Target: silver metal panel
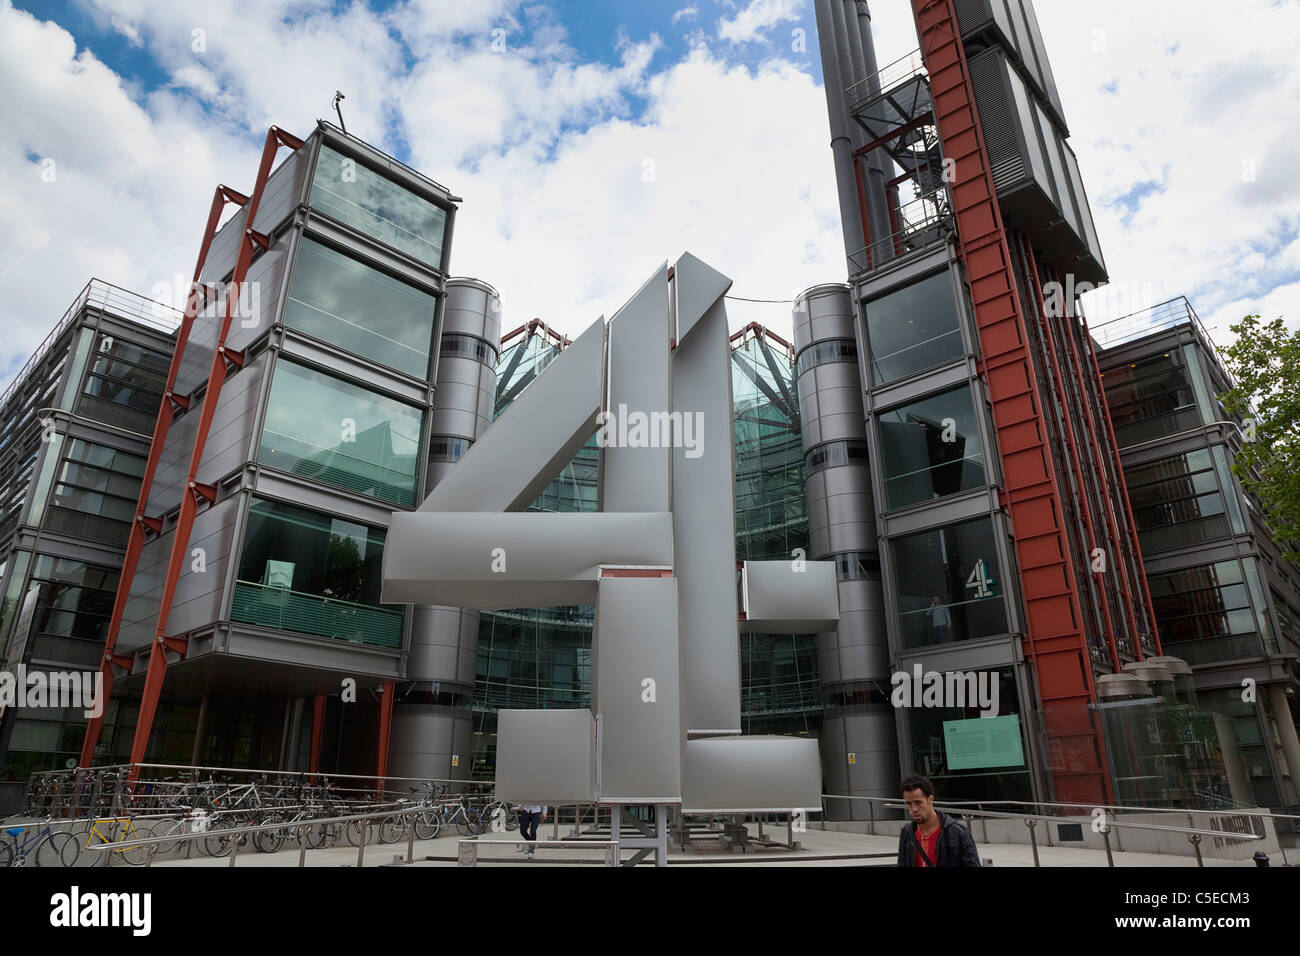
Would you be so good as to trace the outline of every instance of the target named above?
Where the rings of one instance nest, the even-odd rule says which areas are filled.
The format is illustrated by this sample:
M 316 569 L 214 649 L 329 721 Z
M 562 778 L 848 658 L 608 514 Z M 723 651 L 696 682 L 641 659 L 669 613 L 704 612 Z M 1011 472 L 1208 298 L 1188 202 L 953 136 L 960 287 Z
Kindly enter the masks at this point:
M 678 582 L 672 578 L 604 578 L 599 582 L 592 650 L 592 699 L 599 729 L 598 791 L 600 802 L 680 802 L 681 796 L 680 658 L 677 613 Z
M 678 259 L 674 267 L 676 299 L 677 339 L 679 345 L 685 340 L 697 324 L 731 287 L 732 281 L 687 252 Z
M 279 499 L 297 506 L 332 514 L 344 515 L 351 521 L 386 529 L 392 517 L 391 507 L 377 500 L 316 484 L 310 480 L 266 471 L 258 471 L 251 483 L 251 490 L 260 497 Z
M 508 802 L 551 805 L 595 802 L 595 723 L 591 712 L 585 708 L 572 710 L 499 710 L 498 715 L 495 791 L 497 798 Z
M 482 610 L 592 604 L 601 564 L 669 568 L 673 558 L 673 524 L 669 514 L 532 513 L 505 514 L 492 513 L 394 512 L 383 555 L 383 603 L 453 604 Z
M 150 490 L 146 514 L 150 516 L 156 516 L 178 506 L 181 500 L 181 493 L 187 477 L 189 462 L 199 419 L 198 408 L 192 413 L 187 413 L 174 420 L 168 432 Z
M 469 439 L 487 429 L 485 419 L 477 411 L 452 408 L 434 410 L 434 418 L 431 424 L 431 436 L 456 437 Z M 427 482 L 432 486 L 436 482 Z
M 303 190 L 310 167 L 311 148 L 300 148 L 289 153 L 271 174 L 263 191 L 254 225 L 256 231 L 269 235 L 287 218 L 293 214 Z
M 236 262 L 241 238 L 247 225 L 247 207 L 240 207 L 214 236 L 201 273 L 201 282 L 212 283 L 223 281 L 232 271 Z
M 125 606 L 116 646 L 118 651 L 124 653 L 140 647 L 147 647 L 153 642 L 168 558 L 174 533 L 169 533 L 145 542 L 131 585 L 130 596 Z
M 301 359 L 336 374 L 345 375 L 356 380 L 357 384 L 392 396 L 409 403 L 423 405 L 427 404 L 428 382 L 408 379 L 352 353 L 331 346 L 295 330 L 285 328 L 281 352 L 285 357 Z
M 285 232 L 251 265 L 246 281 L 246 291 L 241 294 L 227 337 L 227 347 L 236 350 L 245 349 L 251 342 L 270 328 L 277 318 L 281 294 L 284 287 L 284 278 L 289 262 L 289 248 L 292 232 Z
M 263 377 L 268 364 L 264 353 L 243 369 L 228 378 L 223 386 L 212 421 L 197 476 L 199 481 L 211 483 L 237 470 L 256 457 L 256 445 L 253 430 L 258 421 L 257 415 Z
M 212 359 L 222 319 L 215 317 L 216 305 L 209 305 L 195 317 L 183 352 L 174 390 L 178 395 L 189 395 L 198 387 L 207 383 L 210 374 Z
M 669 512 L 671 505 L 671 447 L 675 436 L 659 434 L 651 422 L 671 422 L 667 414 L 672 408 L 668 266 L 662 265 L 608 324 L 609 415 L 613 416 L 601 432 L 620 437 L 625 426 L 630 437 L 634 423 L 644 422 L 645 430 L 638 447 L 621 447 L 621 441 L 602 449 L 599 466 L 599 503 L 601 512 Z
M 219 621 L 226 575 L 234 544 L 236 522 L 242 500 L 240 496 L 232 496 L 197 514 L 190 537 L 186 560 L 181 570 L 166 627 L 167 635 L 178 636 Z
M 394 707 L 389 751 L 388 776 L 399 777 L 454 779 L 468 778 L 472 756 L 472 717 L 466 712 L 456 712 L 448 708 L 412 707 L 399 703 Z M 409 794 L 409 789 L 397 784 L 394 791 L 403 796 Z M 452 755 L 459 757 L 456 768 L 452 766 Z
M 821 810 L 821 769 L 817 740 L 809 738 L 766 736 L 732 736 L 688 740 L 686 747 L 686 763 L 681 810 L 685 813 L 761 811 Z
M 687 459 L 684 448 L 673 449 L 673 529 L 683 651 L 684 696 L 687 730 L 740 731 L 740 669 L 735 580 L 735 505 L 730 358 L 725 304 L 719 300 L 697 324 L 689 340 L 678 345 L 673 357 L 673 410 L 702 416 L 704 426 L 699 457 Z
M 833 562 L 802 562 L 797 568 L 793 561 L 774 561 L 758 562 L 746 561 L 742 566 L 745 620 L 740 627 L 741 633 L 795 634 L 824 632 L 836 629 L 839 613 L 837 581 Z
M 527 400 L 515 401 L 480 438 L 452 472 L 439 483 L 420 506 L 420 512 L 512 511 L 528 506 L 595 431 L 604 393 L 604 322 L 598 321 L 560 353 L 529 387 Z

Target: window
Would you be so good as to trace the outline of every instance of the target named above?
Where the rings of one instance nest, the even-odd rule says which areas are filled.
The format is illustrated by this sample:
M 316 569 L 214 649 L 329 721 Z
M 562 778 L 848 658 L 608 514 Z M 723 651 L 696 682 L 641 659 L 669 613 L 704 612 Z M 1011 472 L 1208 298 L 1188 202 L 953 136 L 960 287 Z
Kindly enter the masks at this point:
M 455 334 L 447 334 L 441 338 L 440 355 L 445 357 L 450 356 L 470 358 L 488 364 L 495 366 L 498 357 L 495 349 L 485 341 L 472 336 Z
M 946 270 L 864 304 L 869 339 L 873 385 L 882 385 L 955 359 L 965 353 L 950 274 Z
M 1202 449 L 1128 469 L 1126 482 L 1142 549 L 1148 552 L 1204 542 L 1231 534 L 1210 451 Z
M 427 381 L 436 307 L 436 297 L 395 279 L 315 241 L 304 237 L 299 248 L 283 322 L 289 327 L 416 378 Z
M 69 441 L 68 451 L 60 466 L 43 527 L 50 530 L 116 543 L 125 543 L 135 514 L 141 481 L 147 461 L 144 457 L 78 439 Z
M 309 201 L 313 208 L 427 265 L 440 269 L 442 265 L 446 212 L 439 206 L 394 183 L 357 161 L 323 145 L 320 153 Z
M 88 370 L 78 412 L 137 430 L 149 429 L 155 421 L 165 388 L 171 356 L 100 333 L 96 338 L 95 350 Z
M 232 612 L 233 620 L 385 647 L 400 647 L 402 612 L 379 606 L 385 531 L 279 502 L 255 501 L 249 511 Z
M 1226 561 L 1148 577 L 1148 581 L 1162 643 L 1173 653 L 1193 663 L 1260 655 L 1262 651 L 1255 618 L 1241 566 L 1238 561 Z M 1195 642 L 1208 642 L 1200 648 Z M 1174 652 L 1171 645 L 1181 645 Z
M 1171 351 L 1107 371 L 1104 376 L 1105 391 L 1117 442 L 1121 447 L 1187 430 L 1202 423 L 1190 377 L 1179 350 Z
M 401 505 L 414 505 L 423 413 L 412 407 L 284 359 L 276 364 L 258 458 L 263 465 Z
M 992 521 L 984 518 L 906 536 L 893 541 L 895 583 L 898 593 L 898 625 L 905 649 L 971 639 L 1007 633 L 1007 613 Z
M 795 375 L 797 377 L 813 367 L 834 362 L 856 362 L 858 354 L 856 343 L 852 340 L 830 340 L 817 343 L 803 350 L 797 359 Z
M 808 477 L 818 472 L 833 467 L 851 464 L 866 464 L 868 460 L 867 446 L 865 442 L 853 441 L 835 441 L 819 446 L 805 455 L 805 473 Z
M 880 451 L 884 472 L 886 507 L 890 509 L 942 497 L 986 485 L 982 446 L 969 387 L 963 387 L 882 413 L 879 417 Z

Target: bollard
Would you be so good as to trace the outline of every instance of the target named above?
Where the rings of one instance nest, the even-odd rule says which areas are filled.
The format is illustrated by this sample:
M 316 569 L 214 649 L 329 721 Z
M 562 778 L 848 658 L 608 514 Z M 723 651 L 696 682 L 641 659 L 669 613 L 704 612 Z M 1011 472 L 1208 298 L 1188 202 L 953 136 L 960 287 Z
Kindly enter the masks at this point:
M 305 861 L 307 846 L 306 826 L 300 826 L 298 833 L 300 848 L 298 867 L 302 868 L 305 867 Z
M 235 863 L 243 838 L 243 834 L 232 835 L 233 842 L 228 867 L 234 867 Z
M 1036 827 L 1037 821 L 1032 819 L 1026 819 L 1024 822 L 1029 831 L 1034 862 L 1034 867 L 1039 869 L 1040 863 L 1038 849 L 1036 838 Z
M 361 834 L 359 842 L 357 860 L 357 867 L 362 869 L 369 828 L 369 821 L 362 821 L 361 830 Z
M 409 828 L 407 864 L 413 863 L 413 856 L 415 837 L 415 831 L 416 813 L 412 811 L 408 824 Z

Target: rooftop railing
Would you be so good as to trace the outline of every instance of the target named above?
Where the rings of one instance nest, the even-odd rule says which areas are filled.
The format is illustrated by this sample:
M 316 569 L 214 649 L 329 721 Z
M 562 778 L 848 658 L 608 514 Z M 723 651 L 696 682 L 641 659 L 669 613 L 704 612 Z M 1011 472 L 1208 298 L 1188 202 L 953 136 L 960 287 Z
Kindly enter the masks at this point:
M 93 277 L 81 291 L 51 332 L 37 348 L 0 397 L 0 409 L 4 408 L 23 384 L 28 376 L 77 318 L 85 306 L 93 306 L 105 312 L 134 321 L 163 332 L 172 333 L 179 325 L 184 314 L 170 306 Z
M 1213 348 L 1213 343 L 1195 311 L 1186 297 L 1179 297 L 1130 314 L 1095 325 L 1090 325 L 1089 331 L 1100 348 L 1109 348 L 1184 324 L 1192 324 L 1209 346 Z

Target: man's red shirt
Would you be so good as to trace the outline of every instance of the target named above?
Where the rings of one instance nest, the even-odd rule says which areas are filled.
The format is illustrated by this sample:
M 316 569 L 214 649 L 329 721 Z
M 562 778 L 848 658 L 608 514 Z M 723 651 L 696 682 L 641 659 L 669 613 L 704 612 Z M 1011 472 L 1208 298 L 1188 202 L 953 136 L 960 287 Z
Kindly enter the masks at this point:
M 938 827 L 928 835 L 922 834 L 918 828 L 915 835 L 921 848 L 929 858 L 937 865 L 937 843 L 943 827 Z M 920 852 L 918 851 L 915 862 L 916 867 L 924 867 L 929 866 Z

